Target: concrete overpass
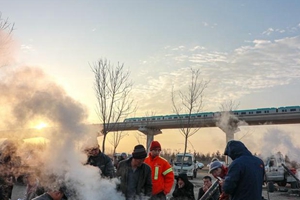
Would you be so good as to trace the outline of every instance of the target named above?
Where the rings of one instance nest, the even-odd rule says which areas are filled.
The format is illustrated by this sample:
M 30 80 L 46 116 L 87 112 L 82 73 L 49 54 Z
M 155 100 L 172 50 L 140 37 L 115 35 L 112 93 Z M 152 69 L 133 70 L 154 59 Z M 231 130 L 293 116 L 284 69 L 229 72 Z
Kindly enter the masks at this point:
M 214 118 L 196 118 L 189 121 L 186 119 L 179 119 L 157 120 L 127 122 L 111 123 L 110 125 L 113 131 L 130 131 L 137 130 L 143 133 L 147 136 L 147 150 L 150 144 L 153 140 L 155 135 L 162 133 L 161 129 L 177 129 L 189 127 L 196 128 L 218 127 L 225 132 L 226 136 L 226 143 L 230 140 L 234 139 L 234 133 L 240 130 L 238 128 L 239 126 L 254 125 L 261 125 L 284 124 L 295 124 L 300 123 L 300 112 L 290 112 L 286 113 L 275 113 L 246 115 L 234 116 L 236 115 L 229 114 L 222 119 L 222 117 Z M 91 126 L 99 130 L 100 124 L 93 124 Z

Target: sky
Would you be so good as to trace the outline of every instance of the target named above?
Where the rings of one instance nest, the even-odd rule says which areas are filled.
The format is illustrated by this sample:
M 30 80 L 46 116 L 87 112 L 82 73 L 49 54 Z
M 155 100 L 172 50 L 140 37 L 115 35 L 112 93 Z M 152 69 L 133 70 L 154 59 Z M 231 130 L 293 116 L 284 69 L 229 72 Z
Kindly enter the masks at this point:
M 2 103 L 16 102 L 23 97 L 31 97 L 34 93 L 22 92 L 19 87 L 25 80 L 27 88 L 44 90 L 49 88 L 50 92 L 45 95 L 34 96 L 36 101 L 53 99 L 50 104 L 56 105 L 57 100 L 46 95 L 59 97 L 59 102 L 71 102 L 78 112 L 70 112 L 80 115 L 72 122 L 84 119 L 90 123 L 99 123 L 95 110 L 96 100 L 93 86 L 94 78 L 91 66 L 100 59 L 107 59 L 113 64 L 122 63 L 129 72 L 134 85 L 133 94 L 138 107 L 133 116 L 145 116 L 147 112 L 159 115 L 172 114 L 171 97 L 172 85 L 182 90 L 188 81 L 190 67 L 200 69 L 202 78 L 210 82 L 204 94 L 203 111 L 218 111 L 222 103 L 231 100 L 238 103 L 238 109 L 245 109 L 299 105 L 300 69 L 300 4 L 298 0 L 281 1 L 277 0 L 271 1 L 156 1 L 98 1 L 94 0 L 76 1 L 65 0 L 39 1 L 28 0 L 24 1 L 13 0 L 9 1 L 1 0 L 0 5 L 1 18 L 15 24 L 9 45 L 5 46 L 6 51 L 0 50 L 0 81 L 14 86 L 15 90 L 3 89 Z M 280 150 L 291 155 L 299 152 L 300 141 L 296 135 L 300 125 L 287 125 L 273 126 L 241 127 L 241 131 L 235 134 L 235 139 L 242 139 L 252 152 L 263 152 L 266 146 L 273 151 Z M 224 132 L 217 128 L 203 128 L 189 139 L 189 150 L 204 153 L 224 150 L 226 144 Z M 161 142 L 163 148 L 173 151 L 183 151 L 183 138 L 178 130 L 162 130 L 163 133 L 153 138 Z M 130 153 L 137 142 L 138 132 L 129 132 L 117 150 Z M 293 153 L 288 149 L 280 138 L 287 138 L 286 144 L 293 147 Z M 27 109 L 34 111 L 33 106 L 27 101 Z M 2 106 L 2 111 L 10 109 L 6 106 Z M 7 95 L 16 91 L 18 95 Z M 68 121 L 62 117 L 60 123 Z M 24 116 L 19 114 L 17 120 Z M 107 141 L 107 149 L 111 148 Z M 17 124 L 10 121 L 12 126 Z

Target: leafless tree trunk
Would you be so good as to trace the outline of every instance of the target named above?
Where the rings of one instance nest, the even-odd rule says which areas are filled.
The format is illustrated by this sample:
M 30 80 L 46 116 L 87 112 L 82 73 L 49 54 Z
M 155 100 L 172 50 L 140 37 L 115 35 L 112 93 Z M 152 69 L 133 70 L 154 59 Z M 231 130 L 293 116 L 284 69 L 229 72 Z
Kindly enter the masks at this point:
M 175 112 L 178 118 L 179 122 L 182 126 L 180 129 L 181 134 L 183 135 L 185 140 L 184 145 L 184 154 L 183 159 L 186 153 L 188 141 L 188 138 L 196 133 L 200 128 L 193 128 L 193 122 L 195 119 L 195 117 L 192 117 L 192 114 L 201 112 L 203 108 L 203 97 L 204 91 L 207 87 L 210 81 L 205 81 L 200 77 L 201 73 L 199 69 L 196 70 L 191 68 L 191 77 L 189 81 L 188 88 L 180 90 L 176 92 L 172 88 L 172 98 L 173 112 Z M 181 116 L 184 114 L 186 117 Z
M 116 150 L 119 144 L 120 144 L 121 138 L 122 140 L 125 136 L 129 136 L 127 135 L 129 134 L 121 131 L 114 131 L 116 132 L 112 132 L 112 138 L 109 138 L 108 140 L 113 147 L 113 156 L 116 152 Z
M 132 83 L 129 79 L 129 72 L 124 70 L 124 65 L 119 64 L 115 67 L 110 64 L 111 63 L 106 60 L 101 59 L 91 67 L 95 77 L 95 84 L 94 86 L 96 94 L 97 100 L 96 112 L 99 119 L 103 126 L 101 133 L 103 134 L 102 152 L 105 152 L 105 142 L 107 134 L 112 131 L 114 127 L 116 122 L 119 122 L 125 118 L 134 111 L 133 101 L 130 97 L 130 93 L 132 89 Z

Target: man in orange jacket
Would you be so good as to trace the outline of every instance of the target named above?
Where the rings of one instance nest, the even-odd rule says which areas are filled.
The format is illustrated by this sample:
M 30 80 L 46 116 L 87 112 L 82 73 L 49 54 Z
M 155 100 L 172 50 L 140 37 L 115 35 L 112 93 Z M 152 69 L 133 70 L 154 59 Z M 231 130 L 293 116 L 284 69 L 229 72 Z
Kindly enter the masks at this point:
M 166 200 L 166 195 L 171 191 L 174 181 L 174 174 L 171 166 L 167 160 L 161 157 L 160 156 L 161 146 L 159 142 L 157 141 L 152 141 L 151 145 L 150 146 L 150 151 L 148 157 L 143 161 L 151 167 L 152 185 L 153 183 L 152 194 L 152 200 Z

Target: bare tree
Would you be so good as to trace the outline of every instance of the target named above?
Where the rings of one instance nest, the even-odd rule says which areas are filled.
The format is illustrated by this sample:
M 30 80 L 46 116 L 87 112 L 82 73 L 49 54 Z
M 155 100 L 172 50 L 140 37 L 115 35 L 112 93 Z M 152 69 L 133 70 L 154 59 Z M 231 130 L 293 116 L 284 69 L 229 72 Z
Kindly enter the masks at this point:
M 9 35 L 14 29 L 14 24 L 9 23 L 8 20 L 9 19 L 4 19 L 2 18 L 2 14 L 0 11 L 0 30 L 7 30 L 9 31 Z
M 113 147 L 113 156 L 116 152 L 116 150 L 118 146 L 120 143 L 121 139 L 122 139 L 126 136 L 128 136 L 128 133 L 120 131 L 116 131 L 112 133 L 112 138 L 109 138 L 108 140 Z
M 222 112 L 227 111 L 232 112 L 230 111 L 237 110 L 238 108 L 240 103 L 236 103 L 234 100 L 231 100 L 223 102 L 220 106 L 220 111 Z
M 138 144 L 142 144 L 147 143 L 145 141 L 147 140 L 146 135 L 142 133 L 138 132 L 137 131 L 134 135 L 134 136 L 136 139 Z
M 101 133 L 103 134 L 102 152 L 105 152 L 105 142 L 107 134 L 113 130 L 117 126 L 116 122 L 119 122 L 125 118 L 134 111 L 133 100 L 130 96 L 130 93 L 132 89 L 132 83 L 129 79 L 130 72 L 124 70 L 124 64 L 119 64 L 115 67 L 112 65 L 105 59 L 101 59 L 91 67 L 95 77 L 95 82 L 94 86 L 96 94 L 97 100 L 96 112 L 99 119 L 103 126 Z
M 10 51 L 11 53 L 11 46 L 10 48 L 11 40 L 11 34 L 14 28 L 14 24 L 9 23 L 8 20 L 9 19 L 2 19 L 2 15 L 0 11 L 0 67 L 2 67 L 8 64 L 11 58 Z
M 201 112 L 203 108 L 203 97 L 204 91 L 207 87 L 210 81 L 205 81 L 200 77 L 201 73 L 199 69 L 196 70 L 191 68 L 191 77 L 189 80 L 188 88 L 180 90 L 176 92 L 172 88 L 172 98 L 173 112 L 175 112 L 179 121 L 182 126 L 180 129 L 181 134 L 183 135 L 185 140 L 184 145 L 184 156 L 186 153 L 188 141 L 188 138 L 196 133 L 200 128 L 194 128 L 193 126 L 195 118 L 191 114 Z M 184 117 L 182 116 L 184 113 Z

